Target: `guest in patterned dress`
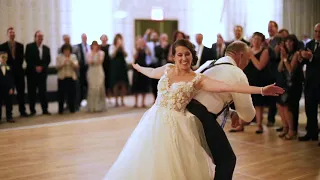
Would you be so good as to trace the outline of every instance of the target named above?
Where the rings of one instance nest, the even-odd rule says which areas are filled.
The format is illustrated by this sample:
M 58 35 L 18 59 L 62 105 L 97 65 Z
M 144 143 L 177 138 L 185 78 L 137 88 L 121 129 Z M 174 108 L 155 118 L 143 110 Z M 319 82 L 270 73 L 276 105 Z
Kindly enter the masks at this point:
M 106 106 L 105 99 L 105 82 L 104 84 L 105 78 L 104 71 L 102 66 L 104 58 L 105 55 L 103 51 L 101 51 L 97 41 L 93 41 L 91 46 L 91 50 L 92 51 L 87 54 L 88 66 L 89 66 L 87 74 L 88 87 L 88 91 L 87 106 L 89 112 L 96 112 L 105 110 Z

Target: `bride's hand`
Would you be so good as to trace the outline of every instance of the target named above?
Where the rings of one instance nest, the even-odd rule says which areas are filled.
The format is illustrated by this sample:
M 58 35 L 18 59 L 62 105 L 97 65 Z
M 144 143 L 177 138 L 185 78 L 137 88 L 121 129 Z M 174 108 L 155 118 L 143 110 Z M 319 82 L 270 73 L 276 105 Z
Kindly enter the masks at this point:
M 284 89 L 280 87 L 275 85 L 275 83 L 270 85 L 269 85 L 262 88 L 262 95 L 267 96 L 278 96 L 284 93 L 285 91 Z
M 140 65 L 138 64 L 132 63 L 132 67 L 138 71 L 139 71 L 139 69 Z

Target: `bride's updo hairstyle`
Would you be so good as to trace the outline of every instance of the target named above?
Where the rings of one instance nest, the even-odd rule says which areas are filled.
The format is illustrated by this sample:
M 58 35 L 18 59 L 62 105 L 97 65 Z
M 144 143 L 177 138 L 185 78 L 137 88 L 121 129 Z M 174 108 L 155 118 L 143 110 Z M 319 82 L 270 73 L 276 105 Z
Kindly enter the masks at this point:
M 176 52 L 176 48 L 180 46 L 186 47 L 191 53 L 192 55 L 192 64 L 190 65 L 194 66 L 197 63 L 198 59 L 197 55 L 196 54 L 196 50 L 195 52 L 194 46 L 190 41 L 185 39 L 180 39 L 182 40 L 178 40 L 173 43 L 172 48 L 172 56 L 175 56 Z

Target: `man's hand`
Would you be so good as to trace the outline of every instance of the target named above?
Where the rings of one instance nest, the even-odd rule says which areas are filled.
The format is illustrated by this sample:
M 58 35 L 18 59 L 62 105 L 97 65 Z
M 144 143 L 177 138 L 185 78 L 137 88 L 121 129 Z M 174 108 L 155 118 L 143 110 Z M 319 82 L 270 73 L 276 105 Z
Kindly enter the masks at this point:
M 312 57 L 312 51 L 309 49 L 305 50 L 304 49 L 301 53 L 301 56 L 305 59 L 311 59 Z
M 41 66 L 36 66 L 36 71 L 37 73 L 41 73 L 43 69 L 43 67 Z
M 9 95 L 13 95 L 14 94 L 14 90 L 12 89 L 9 90 Z
M 236 112 L 232 112 L 231 115 L 231 126 L 232 128 L 236 128 L 240 125 L 240 121 L 239 123 L 240 119 L 237 113 Z

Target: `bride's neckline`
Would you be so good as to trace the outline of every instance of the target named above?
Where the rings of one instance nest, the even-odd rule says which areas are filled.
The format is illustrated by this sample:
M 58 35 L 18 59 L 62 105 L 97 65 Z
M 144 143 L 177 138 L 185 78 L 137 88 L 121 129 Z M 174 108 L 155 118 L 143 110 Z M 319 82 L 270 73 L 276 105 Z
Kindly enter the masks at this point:
M 165 75 L 165 77 L 167 81 L 167 86 L 169 90 L 174 84 L 186 84 L 194 82 L 195 78 L 197 77 L 197 73 L 193 72 L 195 73 L 191 73 L 193 74 L 193 78 L 189 81 L 180 81 L 172 82 L 171 83 L 170 78 L 168 74 Z

